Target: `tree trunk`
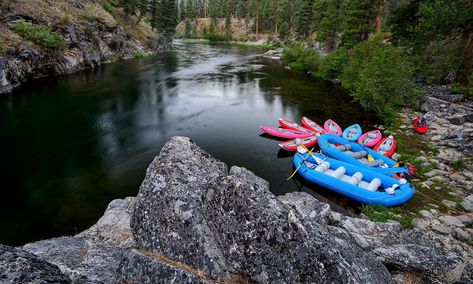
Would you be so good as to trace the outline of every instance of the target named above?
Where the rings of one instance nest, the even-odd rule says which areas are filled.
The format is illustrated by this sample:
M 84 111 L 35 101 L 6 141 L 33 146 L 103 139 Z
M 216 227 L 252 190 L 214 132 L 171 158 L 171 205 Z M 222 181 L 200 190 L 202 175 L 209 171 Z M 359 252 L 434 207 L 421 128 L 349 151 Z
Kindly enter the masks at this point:
M 259 27 L 259 6 L 257 3 L 256 10 L 256 16 L 255 20 L 256 30 L 256 38 L 258 41 Z

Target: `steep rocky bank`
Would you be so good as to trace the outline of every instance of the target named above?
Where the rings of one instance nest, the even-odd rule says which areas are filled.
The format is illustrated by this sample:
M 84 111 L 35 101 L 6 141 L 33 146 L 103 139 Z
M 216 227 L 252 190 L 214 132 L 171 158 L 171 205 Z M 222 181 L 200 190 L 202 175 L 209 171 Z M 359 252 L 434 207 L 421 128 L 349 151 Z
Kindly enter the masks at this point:
M 148 24 L 143 21 L 138 22 L 134 17 L 126 17 L 122 10 L 116 8 L 108 12 L 101 6 L 99 1 L 87 0 L 71 0 L 65 1 L 37 0 L 29 1 L 7 0 L 0 2 L 0 95 L 8 93 L 28 79 L 54 75 L 72 73 L 87 68 L 94 68 L 107 61 L 114 61 L 133 57 L 137 52 L 141 54 L 156 52 L 160 47 L 155 33 Z M 64 49 L 46 47 L 25 38 L 17 32 L 17 24 L 23 22 L 40 27 L 50 27 L 54 33 L 58 33 L 68 46 Z M 42 36 L 47 37 L 43 32 Z
M 28 244 L 18 249 L 0 245 L 0 279 L 8 283 L 35 281 L 42 279 L 46 283 L 115 283 L 154 283 L 163 282 L 192 283 L 253 282 L 372 283 L 454 283 L 471 281 L 471 250 L 468 246 L 452 238 L 417 229 L 405 230 L 396 222 L 382 224 L 363 219 L 344 216 L 331 210 L 328 205 L 305 193 L 297 192 L 277 197 L 270 192 L 268 183 L 244 168 L 233 166 L 228 170 L 227 165 L 217 160 L 185 137 L 174 137 L 165 146 L 151 164 L 137 196 L 111 202 L 102 218 L 91 228 L 75 236 L 55 238 Z

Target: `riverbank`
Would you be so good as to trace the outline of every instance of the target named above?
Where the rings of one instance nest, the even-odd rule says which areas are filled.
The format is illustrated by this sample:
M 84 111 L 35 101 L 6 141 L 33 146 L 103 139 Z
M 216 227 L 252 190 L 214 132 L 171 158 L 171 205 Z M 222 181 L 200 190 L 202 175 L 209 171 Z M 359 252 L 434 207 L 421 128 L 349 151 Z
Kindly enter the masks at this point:
M 382 125 L 375 126 L 387 135 L 392 134 L 396 137 L 398 144 L 397 153 L 393 156 L 400 161 L 413 164 L 417 168 L 417 172 L 412 181 L 416 189 L 416 193 L 413 199 L 399 207 L 387 208 L 380 206 L 364 206 L 362 210 L 363 214 L 373 221 L 382 222 L 396 221 L 401 223 L 403 227 L 410 228 L 416 227 L 423 230 L 429 230 L 452 237 L 473 246 L 473 101 L 471 97 L 453 93 L 450 86 L 426 85 L 419 85 L 425 94 L 419 104 L 421 112 L 409 108 L 403 109 L 399 114 L 396 121 L 389 128 Z M 429 133 L 424 135 L 415 132 L 412 123 L 414 118 L 424 116 L 430 123 Z M 276 59 L 281 57 L 282 49 L 267 51 L 266 56 Z
M 147 55 L 155 53 L 165 46 L 159 43 L 155 33 L 149 25 L 143 21 L 138 21 L 134 16 L 127 17 L 121 9 L 108 6 L 103 6 L 99 3 L 91 0 L 79 0 L 61 1 L 52 3 L 44 0 L 38 0 L 26 2 L 14 0 L 0 2 L 0 13 L 2 17 L 0 23 L 0 95 L 8 93 L 29 79 L 53 75 L 68 74 L 88 68 L 95 68 L 103 63 Z
M 111 202 L 102 218 L 91 228 L 74 236 L 60 237 L 27 244 L 21 247 L 0 246 L 0 277 L 5 281 L 35 281 L 47 279 L 57 283 L 114 282 L 141 283 L 153 283 L 157 281 L 170 281 L 204 283 L 235 282 L 316 282 L 403 283 L 407 281 L 452 283 L 471 280 L 471 250 L 465 244 L 438 234 L 417 230 L 405 230 L 396 222 L 381 224 L 364 219 L 344 216 L 331 210 L 329 206 L 302 192 L 296 192 L 277 197 L 270 192 L 268 183 L 247 170 L 236 166 L 229 168 L 184 137 L 174 137 L 164 147 L 148 168 L 146 177 L 137 196 Z M 293 257 L 296 250 L 298 257 Z
M 411 163 L 416 166 L 417 172 L 411 181 L 417 190 L 413 199 L 399 207 L 390 209 L 373 206 L 364 207 L 363 212 L 372 220 L 385 222 L 389 220 L 397 220 L 401 222 L 407 227 L 413 227 L 434 232 L 455 238 L 468 244 L 473 245 L 473 157 L 473 102 L 469 97 L 459 94 L 451 94 L 449 86 L 423 86 L 426 94 L 421 105 L 421 111 L 417 112 L 410 109 L 404 109 L 399 116 L 399 122 L 385 130 L 385 134 L 392 133 L 398 141 L 397 155 L 400 161 Z M 414 118 L 424 116 L 430 123 L 429 131 L 426 135 L 419 134 L 414 131 L 412 122 Z

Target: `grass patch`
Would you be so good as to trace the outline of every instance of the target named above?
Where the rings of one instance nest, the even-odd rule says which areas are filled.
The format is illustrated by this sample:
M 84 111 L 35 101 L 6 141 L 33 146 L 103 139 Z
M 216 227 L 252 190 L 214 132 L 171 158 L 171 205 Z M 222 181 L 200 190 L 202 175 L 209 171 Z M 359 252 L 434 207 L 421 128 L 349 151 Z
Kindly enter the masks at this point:
M 371 221 L 384 223 L 390 220 L 398 221 L 402 227 L 407 228 L 413 228 L 412 221 L 417 215 L 410 212 L 403 211 L 402 207 L 396 207 L 388 208 L 383 206 L 377 205 L 362 206 L 362 213 L 368 217 Z
M 24 22 L 20 22 L 15 25 L 15 32 L 22 36 L 22 37 L 35 43 L 39 45 L 47 48 L 56 49 L 62 50 L 67 48 L 68 44 L 60 34 L 54 31 L 51 27 L 44 25 L 40 25 L 32 24 Z
M 106 0 L 102 0 L 101 3 L 102 8 L 106 11 L 112 15 L 114 14 L 115 10 L 114 6 L 108 1 Z
M 134 59 L 135 58 L 143 58 L 151 55 L 151 53 L 138 50 L 132 53 Z
M 465 164 L 463 160 L 463 159 L 459 158 L 461 159 L 457 159 L 452 162 L 452 168 L 456 171 L 458 171 L 464 168 Z
M 4 38 L 1 35 L 0 37 L 0 55 L 4 55 L 6 52 L 8 47 L 6 43 Z

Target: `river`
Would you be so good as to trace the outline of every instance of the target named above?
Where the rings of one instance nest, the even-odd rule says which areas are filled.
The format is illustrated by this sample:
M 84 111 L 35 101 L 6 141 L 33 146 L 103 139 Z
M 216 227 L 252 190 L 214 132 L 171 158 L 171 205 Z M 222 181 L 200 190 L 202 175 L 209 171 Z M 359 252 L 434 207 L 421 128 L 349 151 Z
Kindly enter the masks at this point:
M 291 155 L 278 148 L 278 141 L 261 135 L 260 125 L 276 125 L 279 117 L 299 121 L 303 114 L 322 124 L 329 117 L 338 121 L 342 128 L 356 122 L 367 128 L 378 122 L 373 115 L 366 113 L 342 90 L 325 81 L 312 78 L 299 72 L 285 69 L 279 61 L 262 57 L 263 50 L 250 47 L 201 44 L 177 40 L 176 49 L 159 56 L 108 64 L 96 69 L 70 75 L 31 80 L 8 96 L 0 98 L 0 180 L 2 197 L 0 203 L 0 243 L 16 245 L 45 238 L 78 233 L 96 222 L 112 199 L 136 195 L 147 166 L 169 138 L 176 135 L 191 137 L 201 147 L 228 164 L 246 167 L 270 182 L 272 192 L 277 195 L 300 190 L 305 191 L 346 208 L 357 208 L 351 202 L 326 190 L 309 185 L 299 177 L 286 181 L 293 171 Z

